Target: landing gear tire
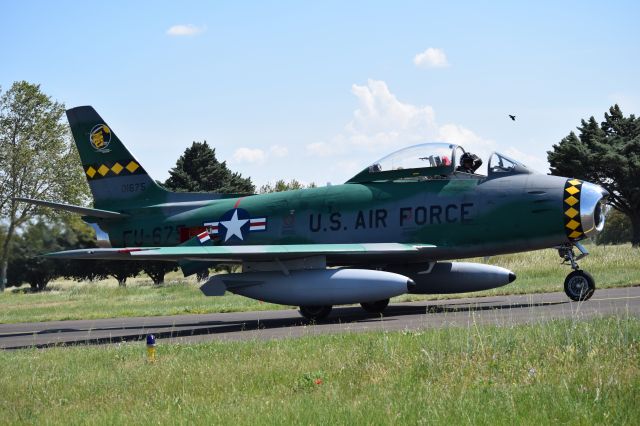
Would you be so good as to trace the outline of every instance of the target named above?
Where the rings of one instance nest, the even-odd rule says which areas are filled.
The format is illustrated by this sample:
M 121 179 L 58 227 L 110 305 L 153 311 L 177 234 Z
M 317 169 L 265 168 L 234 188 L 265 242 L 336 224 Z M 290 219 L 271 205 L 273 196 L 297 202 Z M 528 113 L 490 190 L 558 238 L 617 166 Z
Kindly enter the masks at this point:
M 381 313 L 385 310 L 389 303 L 389 299 L 384 299 L 382 300 L 371 302 L 363 302 L 362 301 L 361 306 L 366 312 L 371 313 Z
M 574 301 L 585 301 L 592 297 L 595 291 L 595 282 L 592 276 L 588 273 L 581 270 L 575 270 L 567 276 L 564 282 L 564 288 L 565 292 L 570 299 Z
M 299 309 L 300 314 L 305 318 L 309 320 L 320 320 L 326 318 L 330 313 L 332 309 L 332 305 L 322 305 L 316 306 L 308 305 L 306 306 L 300 306 Z
M 589 254 L 587 250 L 578 241 L 573 243 L 563 245 L 558 248 L 560 257 L 563 257 L 563 264 L 569 263 L 573 271 L 566 278 L 564 282 L 564 288 L 565 292 L 570 299 L 574 301 L 585 301 L 591 298 L 595 291 L 595 281 L 589 273 L 579 269 L 577 262 Z M 573 251 L 574 246 L 581 252 L 577 257 Z

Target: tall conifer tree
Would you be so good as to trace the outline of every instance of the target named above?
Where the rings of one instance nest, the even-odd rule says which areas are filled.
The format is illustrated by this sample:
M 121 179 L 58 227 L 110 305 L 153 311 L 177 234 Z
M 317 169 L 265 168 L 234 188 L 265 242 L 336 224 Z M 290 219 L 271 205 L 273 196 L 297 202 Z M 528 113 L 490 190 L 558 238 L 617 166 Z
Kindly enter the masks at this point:
M 587 121 L 583 119 L 578 129 L 579 135 L 572 131 L 548 152 L 548 160 L 551 166 L 551 174 L 574 177 L 599 184 L 610 192 L 609 203 L 615 208 L 629 217 L 632 227 L 632 243 L 634 247 L 640 247 L 640 119 L 632 115 L 625 117 L 617 104 L 604 114 L 604 122 L 598 123 L 593 116 Z
M 243 178 L 239 173 L 233 172 L 226 166 L 226 161 L 220 162 L 216 159 L 215 151 L 205 142 L 194 142 L 191 147 L 187 148 L 177 161 L 176 166 L 170 170 L 170 176 L 165 183 L 166 187 L 176 191 L 195 192 L 235 193 L 244 194 L 252 193 L 256 190 L 250 178 Z

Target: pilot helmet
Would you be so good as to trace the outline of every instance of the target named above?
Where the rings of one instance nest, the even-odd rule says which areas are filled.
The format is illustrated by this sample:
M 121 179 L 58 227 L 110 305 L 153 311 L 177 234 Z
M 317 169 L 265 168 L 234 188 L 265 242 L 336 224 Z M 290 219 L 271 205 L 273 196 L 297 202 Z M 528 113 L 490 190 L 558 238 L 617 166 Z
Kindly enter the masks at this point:
M 474 160 L 472 154 L 466 152 L 462 154 L 462 155 L 460 158 L 460 164 L 465 164 L 463 163 L 467 162 L 473 163 Z

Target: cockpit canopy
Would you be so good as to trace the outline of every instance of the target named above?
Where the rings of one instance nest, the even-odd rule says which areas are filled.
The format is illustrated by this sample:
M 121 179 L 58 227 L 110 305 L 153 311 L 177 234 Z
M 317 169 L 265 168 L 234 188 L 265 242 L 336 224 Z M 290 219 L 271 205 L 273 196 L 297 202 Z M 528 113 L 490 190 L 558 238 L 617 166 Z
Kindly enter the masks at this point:
M 358 183 L 376 181 L 414 180 L 481 178 L 486 176 L 456 170 L 460 164 L 460 158 L 466 151 L 459 145 L 444 143 L 425 143 L 401 149 L 386 156 L 370 165 L 346 183 Z M 526 166 L 499 153 L 493 153 L 489 161 L 487 178 L 491 178 L 511 174 L 524 174 L 533 173 Z
M 533 171 L 523 164 L 504 155 L 496 152 L 494 152 L 490 158 L 488 166 L 488 177 L 493 177 L 508 174 L 529 174 L 534 173 Z

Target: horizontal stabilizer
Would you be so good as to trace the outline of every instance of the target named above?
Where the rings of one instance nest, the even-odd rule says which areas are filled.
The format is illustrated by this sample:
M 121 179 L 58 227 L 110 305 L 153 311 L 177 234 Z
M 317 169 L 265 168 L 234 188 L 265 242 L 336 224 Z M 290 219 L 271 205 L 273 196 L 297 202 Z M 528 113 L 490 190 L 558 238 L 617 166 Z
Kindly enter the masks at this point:
M 152 247 L 147 247 L 145 248 L 101 248 L 79 249 L 48 253 L 43 255 L 44 257 L 64 259 L 82 259 L 105 260 L 133 260 L 132 255 L 133 252 L 152 251 L 159 249 Z
M 73 205 L 34 199 L 16 197 L 14 200 L 28 203 L 65 211 L 76 213 L 86 216 L 90 216 L 100 218 L 111 219 L 124 218 L 129 216 L 122 213 L 99 209 L 96 209 Z

